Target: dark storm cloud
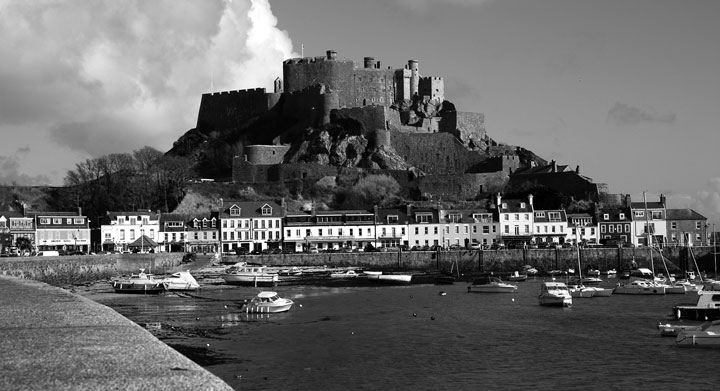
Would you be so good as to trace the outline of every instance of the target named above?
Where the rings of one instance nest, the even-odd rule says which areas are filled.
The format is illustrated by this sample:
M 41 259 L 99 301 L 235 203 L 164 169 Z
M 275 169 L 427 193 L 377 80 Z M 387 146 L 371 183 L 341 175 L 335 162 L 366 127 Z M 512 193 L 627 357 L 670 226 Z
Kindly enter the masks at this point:
M 614 123 L 618 126 L 633 126 L 645 123 L 658 123 L 671 125 L 675 123 L 676 119 L 676 114 L 672 113 L 666 114 L 657 113 L 654 109 L 643 109 L 618 102 L 616 102 L 614 106 L 609 110 L 607 116 L 608 120 Z

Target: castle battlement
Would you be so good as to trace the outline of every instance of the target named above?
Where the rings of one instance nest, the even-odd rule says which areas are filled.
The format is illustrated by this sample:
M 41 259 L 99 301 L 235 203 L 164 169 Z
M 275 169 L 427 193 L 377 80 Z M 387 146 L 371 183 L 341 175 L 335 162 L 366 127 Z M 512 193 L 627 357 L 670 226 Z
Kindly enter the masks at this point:
M 246 94 L 266 94 L 266 88 L 254 88 L 252 89 L 235 90 L 225 91 L 213 92 L 202 94 L 203 97 L 208 96 L 228 96 Z

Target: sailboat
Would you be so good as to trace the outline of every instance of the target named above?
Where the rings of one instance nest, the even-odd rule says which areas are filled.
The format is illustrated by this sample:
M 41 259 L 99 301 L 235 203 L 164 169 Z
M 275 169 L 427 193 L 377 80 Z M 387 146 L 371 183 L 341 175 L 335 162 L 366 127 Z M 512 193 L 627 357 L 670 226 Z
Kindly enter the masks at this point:
M 568 290 L 573 298 L 609 297 L 613 292 L 611 289 L 607 289 L 595 286 L 592 287 L 584 285 L 584 281 L 582 275 L 582 270 L 580 260 L 580 246 L 577 246 L 578 279 L 568 279 Z M 598 277 L 594 279 L 601 281 Z

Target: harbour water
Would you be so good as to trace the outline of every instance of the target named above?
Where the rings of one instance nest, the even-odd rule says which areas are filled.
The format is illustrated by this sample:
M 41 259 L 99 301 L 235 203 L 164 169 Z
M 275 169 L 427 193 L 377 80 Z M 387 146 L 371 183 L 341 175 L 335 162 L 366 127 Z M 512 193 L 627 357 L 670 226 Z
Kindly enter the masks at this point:
M 239 302 L 255 295 L 259 289 L 249 287 L 217 286 L 187 295 L 168 294 L 144 296 L 94 293 L 90 298 L 108 306 L 148 329 L 166 343 L 191 358 L 238 390 L 402 390 L 487 389 L 510 390 L 545 389 L 620 390 L 639 388 L 664 389 L 717 389 L 717 363 L 720 359 L 720 350 L 677 348 L 672 337 L 660 337 L 656 327 L 659 320 L 667 321 L 674 303 L 695 301 L 691 295 L 640 296 L 616 295 L 606 298 L 574 299 L 572 308 L 551 308 L 538 306 L 537 293 L 541 278 L 518 283 L 519 290 L 512 294 L 467 293 L 467 284 L 351 287 L 279 286 L 273 289 L 296 302 L 288 313 L 264 315 L 243 314 L 239 309 Z

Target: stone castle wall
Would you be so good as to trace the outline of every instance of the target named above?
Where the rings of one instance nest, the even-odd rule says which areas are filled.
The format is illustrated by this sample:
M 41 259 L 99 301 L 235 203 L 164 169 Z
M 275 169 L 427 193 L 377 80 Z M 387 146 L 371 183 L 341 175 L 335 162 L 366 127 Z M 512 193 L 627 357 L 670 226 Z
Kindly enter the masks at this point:
M 433 175 L 422 176 L 418 180 L 418 187 L 421 194 L 429 194 L 444 200 L 453 201 L 472 199 L 483 193 L 494 193 L 502 191 L 503 184 L 505 183 L 506 177 L 503 172 L 497 172 L 493 173 L 457 174 Z
M 284 155 L 290 149 L 290 145 L 249 145 L 244 147 L 244 151 L 245 157 L 249 163 L 263 165 L 261 164 L 269 165 L 282 163 Z
M 485 156 L 469 150 L 452 135 L 448 133 L 439 133 L 425 134 L 393 132 L 391 136 L 391 142 L 394 149 L 408 164 L 417 168 L 428 174 L 446 174 L 463 173 L 473 166 L 485 160 Z
M 222 131 L 236 129 L 245 125 L 248 119 L 265 114 L 272 108 L 271 104 L 277 103 L 277 94 L 267 94 L 264 88 L 253 89 L 212 93 L 202 95 L 196 128 L 206 134 L 217 131 Z

